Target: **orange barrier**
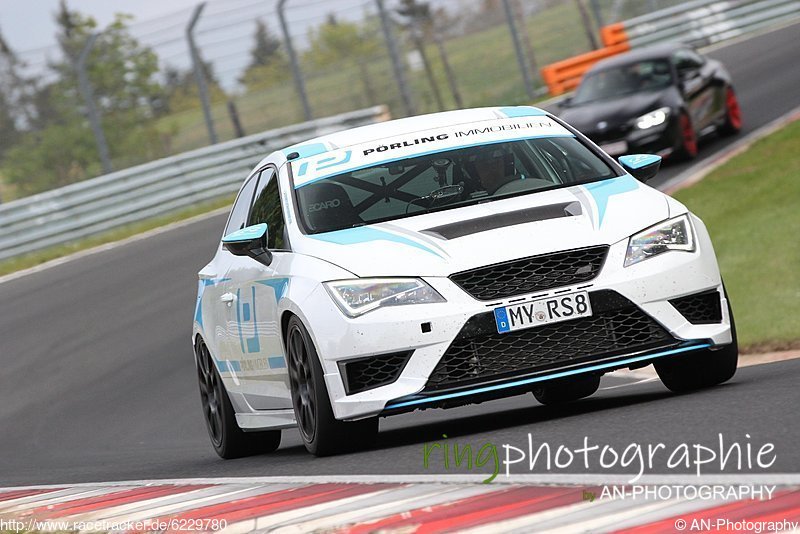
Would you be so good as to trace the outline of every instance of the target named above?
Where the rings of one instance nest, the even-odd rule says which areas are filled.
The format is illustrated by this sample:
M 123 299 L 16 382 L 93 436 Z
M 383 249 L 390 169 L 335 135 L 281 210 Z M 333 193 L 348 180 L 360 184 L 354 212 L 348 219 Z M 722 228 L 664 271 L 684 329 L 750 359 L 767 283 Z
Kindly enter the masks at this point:
M 630 50 L 630 45 L 622 23 L 617 23 L 601 28 L 601 37 L 606 47 L 544 66 L 541 70 L 542 79 L 547 85 L 551 95 L 556 96 L 572 90 L 577 87 L 584 73 L 598 61 Z
M 628 38 L 624 28 L 624 23 L 621 22 L 602 27 L 600 31 L 601 38 L 605 46 L 609 47 L 620 44 L 628 43 Z

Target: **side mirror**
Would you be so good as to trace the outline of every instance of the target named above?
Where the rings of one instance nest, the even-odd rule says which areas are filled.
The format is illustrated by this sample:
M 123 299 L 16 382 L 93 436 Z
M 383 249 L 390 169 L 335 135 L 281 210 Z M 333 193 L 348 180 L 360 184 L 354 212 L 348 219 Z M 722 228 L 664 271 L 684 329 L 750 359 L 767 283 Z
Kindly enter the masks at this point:
M 642 182 L 646 182 L 654 177 L 659 170 L 662 159 L 660 156 L 647 154 L 637 154 L 633 155 L 625 155 L 618 158 L 619 162 L 626 171 Z
M 562 108 L 567 108 L 571 106 L 572 105 L 573 97 L 572 95 L 563 98 L 559 103 L 559 107 Z
M 243 228 L 225 236 L 222 239 L 222 243 L 225 248 L 233 254 L 237 256 L 248 256 L 268 266 L 272 263 L 272 255 L 268 248 L 268 226 L 265 222 L 255 225 Z

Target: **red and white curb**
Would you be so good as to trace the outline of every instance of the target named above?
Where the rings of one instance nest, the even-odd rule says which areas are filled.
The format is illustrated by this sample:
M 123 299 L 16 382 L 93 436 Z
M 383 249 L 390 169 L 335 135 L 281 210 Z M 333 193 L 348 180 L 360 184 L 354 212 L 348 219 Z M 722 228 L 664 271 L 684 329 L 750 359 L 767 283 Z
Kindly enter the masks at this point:
M 696 479 L 661 477 L 648 477 L 647 487 L 676 483 L 733 485 L 770 484 L 774 489 L 769 500 L 720 498 L 704 500 L 679 497 L 664 499 L 602 497 L 604 483 L 626 486 L 622 476 L 518 476 L 488 484 L 478 482 L 481 477 L 432 476 L 280 477 L 105 483 L 0 489 L 0 532 L 18 531 L 217 532 L 233 533 L 257 531 L 287 533 L 326 532 L 343 534 L 376 532 L 389 533 L 461 532 L 480 533 L 531 532 L 634 532 L 717 531 L 800 532 L 800 476 L 780 475 L 748 481 L 747 476 Z M 586 483 L 568 483 L 580 479 Z

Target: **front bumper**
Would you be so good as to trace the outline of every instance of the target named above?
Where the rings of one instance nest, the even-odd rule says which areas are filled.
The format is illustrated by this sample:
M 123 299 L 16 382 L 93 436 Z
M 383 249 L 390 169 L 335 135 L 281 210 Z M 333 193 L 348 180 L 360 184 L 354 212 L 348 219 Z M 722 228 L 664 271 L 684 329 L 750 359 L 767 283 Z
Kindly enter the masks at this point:
M 626 240 L 611 246 L 599 275 L 591 281 L 489 302 L 476 300 L 448 278 L 432 277 L 424 279 L 448 301 L 443 303 L 380 309 L 354 319 L 344 317 L 321 287 L 303 305 L 310 332 L 320 353 L 334 415 L 340 419 L 356 419 L 378 414 L 388 414 L 429 405 L 446 405 L 455 398 L 460 403 L 479 401 L 488 395 L 492 397 L 513 395 L 540 381 L 582 373 L 602 373 L 616 368 L 645 365 L 654 359 L 731 343 L 730 319 L 714 253 L 706 231 L 699 220 L 694 219 L 698 249 L 694 252 L 669 252 L 626 268 L 623 264 L 627 245 Z M 439 363 L 469 322 L 511 302 L 578 289 L 589 292 L 593 299 L 605 293 L 617 294 L 666 334 L 662 338 L 616 347 L 599 346 L 598 352 L 589 349 L 573 358 L 559 358 L 552 362 L 539 362 L 532 368 L 508 370 L 484 376 L 462 376 L 463 381 L 433 384 L 431 380 Z M 720 321 L 694 325 L 669 300 L 713 290 L 718 292 L 720 303 Z M 383 385 L 369 389 L 348 387 L 346 364 L 366 358 L 376 363 Z M 390 361 L 400 362 L 395 377 Z M 568 325 L 573 321 L 564 321 L 558 325 Z
M 613 157 L 626 154 L 643 153 L 656 154 L 667 158 L 680 143 L 681 135 L 679 123 L 673 114 L 666 123 L 645 130 L 641 130 L 629 125 L 626 125 L 606 131 L 594 131 L 584 132 L 589 138 Z

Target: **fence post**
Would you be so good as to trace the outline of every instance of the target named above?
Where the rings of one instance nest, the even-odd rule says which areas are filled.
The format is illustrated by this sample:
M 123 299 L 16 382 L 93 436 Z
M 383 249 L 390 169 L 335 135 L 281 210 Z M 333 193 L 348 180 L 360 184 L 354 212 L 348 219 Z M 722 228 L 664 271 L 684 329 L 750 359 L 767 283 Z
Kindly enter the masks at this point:
M 594 18 L 598 28 L 602 28 L 605 24 L 603 20 L 602 13 L 599 4 L 598 0 L 590 0 L 590 3 Z
M 288 0 L 279 0 L 277 8 L 279 20 L 288 56 L 297 91 L 301 101 L 304 115 L 306 121 L 312 120 L 313 117 L 300 67 L 292 42 L 285 16 L 284 7 Z
M 526 16 L 520 0 L 514 0 L 513 4 L 516 20 L 520 20 L 522 27 L 519 32 L 522 44 L 533 76 L 539 71 L 538 65 L 532 44 L 529 37 L 527 18 Z
M 451 94 L 457 107 L 462 109 L 464 106 L 462 97 L 447 55 L 444 43 L 435 27 L 433 29 L 433 39 L 439 53 L 440 59 L 442 63 L 447 81 L 450 88 Z
M 587 37 L 592 49 L 596 50 L 600 48 L 594 33 L 593 25 L 585 6 L 582 0 L 575 0 L 575 2 L 579 11 Z
M 391 21 L 385 7 L 383 0 L 376 0 L 383 30 L 385 37 L 392 64 L 399 91 L 405 107 L 407 115 L 413 115 L 416 113 L 406 80 L 403 66 L 392 29 Z
M 95 33 L 90 35 L 86 43 L 80 53 L 76 63 L 76 67 L 80 89 L 86 105 L 89 120 L 96 142 L 104 174 L 112 173 L 113 169 L 110 159 L 108 145 L 102 127 L 99 114 L 94 102 L 92 86 L 89 81 L 86 69 L 86 61 L 99 35 Z
M 535 98 L 535 93 L 531 76 L 517 30 L 515 23 L 515 19 L 513 10 L 509 0 L 503 0 L 503 4 L 516 54 L 520 69 L 523 79 L 527 96 L 531 100 Z
M 186 30 L 186 34 L 192 60 L 194 73 L 202 106 L 204 117 L 208 132 L 209 138 L 211 144 L 216 144 L 218 140 L 213 121 L 210 108 L 209 98 L 203 63 L 195 43 L 193 33 L 194 28 L 206 4 L 203 2 L 196 6 Z

